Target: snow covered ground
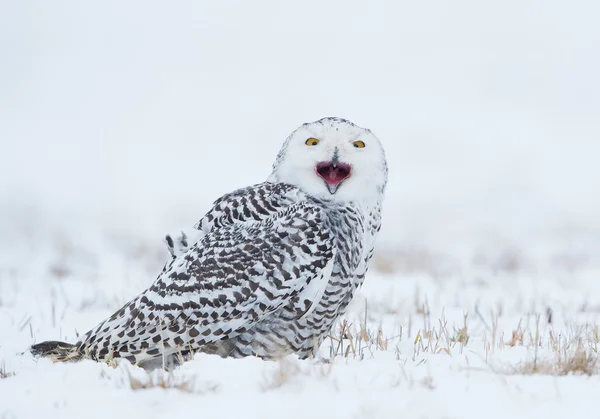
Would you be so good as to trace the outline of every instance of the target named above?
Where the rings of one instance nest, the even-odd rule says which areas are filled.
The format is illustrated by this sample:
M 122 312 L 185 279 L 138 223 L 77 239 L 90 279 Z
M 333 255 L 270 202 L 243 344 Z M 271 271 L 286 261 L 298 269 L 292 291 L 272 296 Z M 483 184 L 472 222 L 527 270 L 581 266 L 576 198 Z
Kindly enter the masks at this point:
M 22 353 L 32 342 L 59 338 L 71 342 L 145 287 L 166 258 L 165 250 L 135 239 L 109 238 L 77 244 L 74 237 L 24 237 L 15 247 L 2 249 L 0 314 L 1 346 L 0 409 L 4 418 L 51 417 L 175 417 L 193 412 L 197 416 L 223 414 L 227 417 L 282 417 L 312 416 L 317 417 L 431 418 L 532 417 L 562 418 L 593 409 L 600 386 L 598 346 L 600 339 L 600 263 L 589 254 L 552 252 L 529 256 L 513 251 L 476 254 L 464 260 L 417 249 L 394 250 L 392 254 L 380 253 L 375 268 L 342 324 L 321 349 L 321 359 L 301 361 L 292 356 L 276 362 L 253 359 L 236 360 L 201 354 L 171 373 L 147 372 L 124 361 L 112 366 L 89 361 L 76 364 L 54 364 Z
M 447 418 L 570 417 L 592 413 L 600 386 L 597 346 L 600 339 L 600 79 L 600 30 L 596 22 L 600 7 L 596 2 L 515 0 L 493 3 L 473 0 L 414 2 L 307 1 L 295 4 L 272 1 L 200 2 L 106 1 L 96 5 L 63 0 L 2 3 L 0 15 L 0 320 L 0 418 L 177 417 L 184 415 L 234 417 Z M 171 373 L 148 373 L 129 364 L 52 364 L 23 353 L 30 344 L 51 338 L 72 341 L 152 282 L 168 256 L 160 241 L 164 234 L 194 224 L 216 197 L 235 188 L 265 180 L 282 140 L 300 123 L 329 115 L 343 116 L 372 129 L 385 145 L 391 170 L 382 234 L 372 271 L 342 324 L 322 347 L 320 360 L 300 361 L 291 356 L 279 362 L 222 359 L 202 354 Z

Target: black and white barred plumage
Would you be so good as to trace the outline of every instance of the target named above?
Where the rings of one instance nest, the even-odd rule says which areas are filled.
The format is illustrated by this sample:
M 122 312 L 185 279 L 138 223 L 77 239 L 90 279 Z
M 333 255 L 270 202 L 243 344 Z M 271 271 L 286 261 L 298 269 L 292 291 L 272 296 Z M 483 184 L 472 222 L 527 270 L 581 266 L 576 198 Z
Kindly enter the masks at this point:
M 381 224 L 381 205 L 387 179 L 387 166 L 383 150 L 378 140 L 370 132 L 339 118 L 326 118 L 310 124 L 304 124 L 290 135 L 278 156 L 268 182 L 241 189 L 220 198 L 196 226 L 194 233 L 176 238 L 167 237 L 167 244 L 172 257 L 152 286 L 86 334 L 74 345 L 57 342 L 46 342 L 33 346 L 32 351 L 61 361 L 88 358 L 102 360 L 124 357 L 138 364 L 186 352 L 207 352 L 227 356 L 240 357 L 252 355 L 269 358 L 296 352 L 301 357 L 311 356 L 351 301 L 356 290 L 363 282 L 373 250 L 374 241 Z

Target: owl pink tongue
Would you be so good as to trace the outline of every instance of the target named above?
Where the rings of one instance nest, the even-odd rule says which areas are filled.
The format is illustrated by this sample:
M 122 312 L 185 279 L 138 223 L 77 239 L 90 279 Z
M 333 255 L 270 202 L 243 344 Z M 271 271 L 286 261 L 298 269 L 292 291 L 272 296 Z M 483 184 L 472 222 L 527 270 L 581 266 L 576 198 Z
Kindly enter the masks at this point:
M 316 166 L 316 171 L 319 176 L 324 179 L 328 186 L 330 192 L 334 193 L 342 182 L 350 176 L 351 172 L 351 166 L 347 164 L 343 163 L 338 163 L 334 165 L 332 162 L 321 162 Z
M 338 177 L 339 170 L 336 168 L 332 169 L 329 174 L 329 179 L 334 180 Z

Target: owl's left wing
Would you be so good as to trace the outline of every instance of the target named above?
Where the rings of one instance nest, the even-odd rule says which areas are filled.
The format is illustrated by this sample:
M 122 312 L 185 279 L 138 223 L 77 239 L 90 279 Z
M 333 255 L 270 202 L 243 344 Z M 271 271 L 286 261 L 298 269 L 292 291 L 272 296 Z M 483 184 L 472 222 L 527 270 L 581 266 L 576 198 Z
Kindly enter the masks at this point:
M 90 349 L 92 357 L 102 359 L 112 356 L 133 357 L 136 362 L 178 351 L 198 349 L 204 345 L 242 333 L 284 305 L 295 311 L 298 317 L 304 315 L 321 295 L 332 271 L 335 254 L 334 237 L 325 225 L 323 211 L 319 206 L 303 201 L 292 205 L 276 215 L 260 221 L 231 224 L 212 229 L 184 254 L 172 260 L 151 287 L 85 336 L 79 347 Z

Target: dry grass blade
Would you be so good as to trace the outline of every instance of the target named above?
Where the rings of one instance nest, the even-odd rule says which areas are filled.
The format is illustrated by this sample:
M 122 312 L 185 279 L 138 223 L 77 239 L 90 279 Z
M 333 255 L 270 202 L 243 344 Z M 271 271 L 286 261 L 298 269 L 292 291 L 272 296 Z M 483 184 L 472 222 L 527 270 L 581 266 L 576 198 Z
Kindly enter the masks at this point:
M 600 374 L 598 354 L 591 350 L 587 350 L 581 345 L 577 345 L 575 350 L 571 352 L 568 347 L 557 350 L 555 359 L 535 359 L 521 364 L 512 372 L 518 374 L 531 375 L 535 374 L 560 376 L 573 375 L 584 375 L 591 376 Z
M 148 373 L 145 377 L 141 378 L 135 377 L 129 370 L 127 375 L 128 383 L 133 390 L 141 390 L 157 388 L 168 389 L 175 389 L 187 393 L 191 393 L 193 390 L 194 378 L 177 378 L 172 372 L 166 373 L 158 370 L 153 373 Z
M 3 362 L 1 366 L 0 364 L 0 379 L 4 379 L 15 376 L 15 373 L 6 370 L 6 367 L 4 363 Z

